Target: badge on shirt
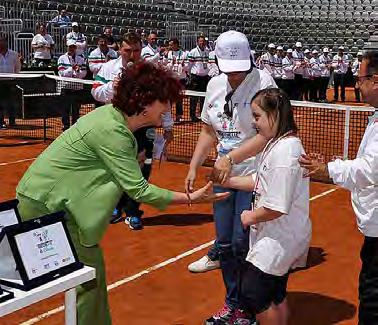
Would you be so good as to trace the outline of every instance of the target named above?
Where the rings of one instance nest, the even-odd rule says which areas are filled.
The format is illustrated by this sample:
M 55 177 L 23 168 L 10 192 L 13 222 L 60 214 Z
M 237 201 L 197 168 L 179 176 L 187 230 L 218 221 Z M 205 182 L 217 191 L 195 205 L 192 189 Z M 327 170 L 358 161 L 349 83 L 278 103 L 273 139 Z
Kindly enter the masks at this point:
M 254 190 L 252 193 L 251 204 L 251 209 L 253 212 L 256 208 L 257 210 L 259 199 L 260 201 L 261 194 Z

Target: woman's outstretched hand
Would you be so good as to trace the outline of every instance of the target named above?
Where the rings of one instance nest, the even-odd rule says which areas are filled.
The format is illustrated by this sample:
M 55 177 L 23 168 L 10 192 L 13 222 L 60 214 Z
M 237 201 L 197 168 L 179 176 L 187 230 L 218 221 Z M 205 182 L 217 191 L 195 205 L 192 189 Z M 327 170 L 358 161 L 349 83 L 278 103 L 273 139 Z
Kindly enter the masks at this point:
M 229 197 L 230 193 L 228 192 L 217 193 L 213 193 L 212 188 L 213 182 L 210 181 L 203 187 L 189 194 L 190 196 L 191 203 L 195 204 L 202 203 L 206 203 L 223 200 Z

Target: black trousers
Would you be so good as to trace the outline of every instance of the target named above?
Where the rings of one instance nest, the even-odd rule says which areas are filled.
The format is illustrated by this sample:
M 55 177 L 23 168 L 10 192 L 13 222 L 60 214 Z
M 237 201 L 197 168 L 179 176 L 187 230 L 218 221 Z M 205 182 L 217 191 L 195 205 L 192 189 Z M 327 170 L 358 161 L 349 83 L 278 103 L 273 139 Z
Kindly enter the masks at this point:
M 302 82 L 303 86 L 303 97 L 299 99 L 302 100 L 309 101 L 310 99 L 310 92 L 312 85 L 312 81 L 311 79 L 303 78 Z
M 206 92 L 207 85 L 209 81 L 209 77 L 207 76 L 200 76 L 192 74 L 191 77 L 189 89 L 194 91 L 205 92 Z M 201 113 L 205 97 L 191 97 L 190 102 L 190 116 L 193 121 L 196 117 L 196 108 L 199 100 L 200 104 L 200 111 Z
M 146 159 L 151 159 L 151 163 L 145 163 L 141 169 L 144 178 L 147 180 L 149 179 L 151 172 L 152 164 L 153 150 L 155 134 L 155 129 L 147 127 L 137 130 L 134 134 L 138 144 L 138 154 L 144 150 L 145 150 Z M 119 210 L 123 209 L 129 217 L 133 216 L 137 216 L 141 217 L 144 211 L 139 210 L 141 203 L 134 200 L 124 193 L 121 198 L 117 206 L 118 211 Z
M 355 95 L 355 99 L 358 103 L 359 102 L 361 101 L 360 94 L 360 90 L 355 87 L 357 80 L 357 76 L 354 76 L 353 79 L 353 83 Z
M 278 88 L 282 89 L 282 79 L 280 78 L 274 78 L 274 80 Z
M 295 99 L 295 81 L 294 79 L 288 80 L 290 79 L 282 79 L 281 83 L 281 87 L 284 92 L 288 95 L 291 100 Z
M 314 101 L 315 102 L 319 101 L 320 97 L 320 88 L 321 78 L 319 77 L 315 77 L 315 78 L 311 80 L 310 87 L 310 101 Z
M 336 102 L 339 98 L 339 86 L 340 88 L 340 93 L 341 101 L 345 101 L 345 74 L 340 74 L 334 73 L 334 99 Z
M 361 251 L 360 256 L 362 263 L 359 279 L 359 325 L 373 325 L 378 324 L 378 237 L 365 237 L 365 239 Z
M 320 81 L 319 98 L 320 100 L 325 101 L 327 98 L 327 91 L 330 77 L 322 77 L 321 76 Z
M 0 82 L 0 126 L 5 124 L 5 115 L 7 115 L 9 119 L 9 125 L 14 125 L 15 121 L 16 113 L 19 100 L 18 99 L 21 95 L 18 90 L 16 86 L 16 82 L 11 80 L 4 80 Z
M 294 79 L 295 83 L 294 98 L 296 100 L 302 100 L 303 98 L 304 85 L 303 82 L 303 76 L 299 74 L 295 74 L 295 78 Z

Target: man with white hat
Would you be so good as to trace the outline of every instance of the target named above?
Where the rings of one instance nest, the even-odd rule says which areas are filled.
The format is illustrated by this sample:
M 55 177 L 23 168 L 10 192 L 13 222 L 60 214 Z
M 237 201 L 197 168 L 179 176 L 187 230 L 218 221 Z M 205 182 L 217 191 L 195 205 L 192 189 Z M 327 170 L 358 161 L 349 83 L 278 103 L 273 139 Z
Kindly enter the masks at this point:
M 247 37 L 242 33 L 232 30 L 221 34 L 217 40 L 215 51 L 219 68 L 221 74 L 211 79 L 207 88 L 205 101 L 201 116 L 203 124 L 185 182 L 187 192 L 192 192 L 197 171 L 217 142 L 218 159 L 213 172 L 214 181 L 219 182 L 231 172 L 235 176 L 252 174 L 256 169 L 255 155 L 266 145 L 266 140 L 252 127 L 253 119 L 250 106 L 253 97 L 260 89 L 276 87 L 274 80 L 266 71 L 254 68 Z M 249 240 L 248 232 L 243 231 L 240 221 L 240 214 L 244 207 L 250 208 L 251 193 L 237 190 L 230 190 L 231 194 L 230 198 L 221 204 L 214 203 L 214 216 L 217 236 L 216 241 L 226 293 L 225 305 L 205 323 L 209 325 L 216 324 L 253 324 L 251 318 L 242 311 L 238 292 L 239 272 L 248 252 Z M 188 266 L 192 272 L 205 272 L 209 257 L 205 256 L 198 261 Z M 225 192 L 224 188 L 215 186 L 213 190 Z
M 310 91 L 310 101 L 318 102 L 319 100 L 320 82 L 321 74 L 320 61 L 318 56 L 318 52 L 315 48 L 312 52 L 312 59 L 311 57 L 310 62 L 312 73 L 312 79 Z
M 320 102 L 327 102 L 327 94 L 326 94 L 329 82 L 331 70 L 332 59 L 329 54 L 329 49 L 325 46 L 322 51 L 323 53 L 319 58 L 319 65 L 321 70 L 320 83 L 319 98 Z
M 283 75 L 282 66 L 282 59 L 284 58 L 283 51 L 283 47 L 281 46 L 279 46 L 275 49 L 277 50 L 273 57 L 274 66 L 272 75 L 278 87 L 281 88 L 282 86 L 282 73 Z
M 354 84 L 355 98 L 356 102 L 360 102 L 360 88 L 355 86 L 357 82 L 359 72 L 363 56 L 363 52 L 358 50 L 357 57 L 353 63 L 352 67 L 352 71 L 354 80 Z
M 86 50 L 87 44 L 87 40 L 86 36 L 82 33 L 80 31 L 80 27 L 78 23 L 76 22 L 72 22 L 72 31 L 66 35 L 66 41 L 73 40 L 75 41 L 77 47 L 76 54 L 79 55 L 83 55 Z
M 298 100 L 302 100 L 303 94 L 303 77 L 305 65 L 306 65 L 304 61 L 304 54 L 302 50 L 302 43 L 298 41 L 298 42 L 295 43 L 295 49 L 293 52 L 293 57 L 296 67 L 295 72 L 294 70 L 295 90 L 295 99 Z
M 59 76 L 80 79 L 84 79 L 87 73 L 86 64 L 85 60 L 82 56 L 77 54 L 77 48 L 76 41 L 70 38 L 67 42 L 67 52 L 59 57 L 58 62 L 58 72 Z M 82 102 L 81 98 L 82 92 L 79 96 L 79 91 L 83 90 L 83 84 L 78 83 L 66 82 L 60 82 L 61 91 L 68 105 L 63 111 L 62 118 L 63 130 L 69 129 L 70 125 L 69 111 L 71 110 L 72 116 L 72 124 L 74 124 L 79 117 L 79 112 Z M 90 98 L 89 103 L 92 103 L 92 98 Z M 84 97 L 82 97 L 83 101 Z
M 272 43 L 268 45 L 268 49 L 266 53 L 262 55 L 259 62 L 261 71 L 262 70 L 265 69 L 272 75 L 273 75 L 274 65 L 274 61 L 275 45 Z
M 312 70 L 311 66 L 310 61 L 312 57 L 311 55 L 311 51 L 309 49 L 305 49 L 303 53 L 304 53 L 303 72 L 303 77 L 302 81 L 303 85 L 303 98 L 298 99 L 301 100 L 305 99 L 303 100 L 309 101 L 310 99 L 310 90 L 312 86 L 313 75 L 312 74 Z
M 283 58 L 282 63 L 282 85 L 281 83 L 282 88 L 288 95 L 290 99 L 294 99 L 295 91 L 294 71 L 296 67 L 295 64 L 292 53 L 293 53 L 293 51 L 290 47 L 286 52 L 286 56 Z
M 341 101 L 344 102 L 345 100 L 345 76 L 347 72 L 349 64 L 348 56 L 344 54 L 344 48 L 345 47 L 341 46 L 338 49 L 338 54 L 337 54 L 333 57 L 332 66 L 334 69 L 334 102 L 338 101 L 339 97 L 339 86 L 341 90 L 340 98 L 341 96 Z

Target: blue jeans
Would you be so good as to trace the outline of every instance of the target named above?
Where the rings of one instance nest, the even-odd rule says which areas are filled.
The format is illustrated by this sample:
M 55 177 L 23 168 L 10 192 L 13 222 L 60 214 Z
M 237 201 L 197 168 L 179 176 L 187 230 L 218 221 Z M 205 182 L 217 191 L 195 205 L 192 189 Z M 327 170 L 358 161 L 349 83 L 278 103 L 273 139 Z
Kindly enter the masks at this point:
M 242 211 L 251 209 L 251 202 L 252 194 L 248 192 L 231 189 L 227 189 L 219 187 L 214 187 L 214 192 L 216 193 L 228 191 L 232 194 L 225 200 L 214 203 L 214 215 L 216 230 L 216 243 L 219 253 L 220 265 L 226 290 L 226 302 L 230 307 L 239 308 L 238 286 L 239 280 L 238 281 L 241 266 L 247 255 L 249 247 L 249 233 L 243 229 L 240 216 Z

